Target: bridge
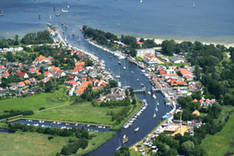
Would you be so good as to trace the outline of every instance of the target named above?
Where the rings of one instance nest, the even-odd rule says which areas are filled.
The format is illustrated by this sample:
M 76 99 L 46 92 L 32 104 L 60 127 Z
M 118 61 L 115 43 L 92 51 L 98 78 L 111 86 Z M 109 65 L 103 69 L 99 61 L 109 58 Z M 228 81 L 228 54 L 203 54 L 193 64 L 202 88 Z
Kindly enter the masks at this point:
M 146 93 L 146 87 L 141 88 L 143 89 L 138 89 L 132 91 L 135 93 Z
M 152 92 L 157 92 L 161 90 L 158 88 L 156 88 L 152 86 L 151 91 Z

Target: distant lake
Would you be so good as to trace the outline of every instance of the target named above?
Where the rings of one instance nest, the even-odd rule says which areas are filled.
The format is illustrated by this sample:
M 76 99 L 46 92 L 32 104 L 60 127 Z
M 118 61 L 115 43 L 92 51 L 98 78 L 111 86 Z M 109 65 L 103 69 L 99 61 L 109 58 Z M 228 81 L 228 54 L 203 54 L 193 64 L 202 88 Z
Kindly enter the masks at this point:
M 0 37 L 6 36 L 4 37 L 14 36 L 14 34 L 23 34 L 30 31 L 41 30 L 46 28 L 46 23 L 65 23 L 69 25 L 76 26 L 86 25 L 107 31 L 118 33 L 124 33 L 142 36 L 151 36 L 164 38 L 187 39 L 193 39 L 215 41 L 230 43 L 234 41 L 234 0 L 143 0 L 142 5 L 139 0 L 0 0 L 0 9 L 4 10 L 4 15 L 0 17 Z M 67 5 L 69 8 L 69 12 L 64 14 L 59 17 L 55 17 L 54 8 L 61 10 L 63 8 L 68 10 Z

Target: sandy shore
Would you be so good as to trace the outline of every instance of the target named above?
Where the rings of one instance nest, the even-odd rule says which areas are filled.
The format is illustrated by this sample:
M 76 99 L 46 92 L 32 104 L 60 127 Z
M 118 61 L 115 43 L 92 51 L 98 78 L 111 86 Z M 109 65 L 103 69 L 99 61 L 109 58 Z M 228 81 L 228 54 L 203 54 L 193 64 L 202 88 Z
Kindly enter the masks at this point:
M 228 43 L 214 42 L 200 42 L 206 45 L 214 44 L 215 45 L 219 45 L 217 44 L 222 45 L 223 45 L 227 48 L 232 47 L 234 47 L 234 43 Z M 154 39 L 155 43 L 160 44 L 165 40 L 167 39 L 153 38 L 144 38 L 147 39 Z M 189 41 L 194 42 L 194 40 L 174 40 L 176 43 L 180 43 L 184 41 Z

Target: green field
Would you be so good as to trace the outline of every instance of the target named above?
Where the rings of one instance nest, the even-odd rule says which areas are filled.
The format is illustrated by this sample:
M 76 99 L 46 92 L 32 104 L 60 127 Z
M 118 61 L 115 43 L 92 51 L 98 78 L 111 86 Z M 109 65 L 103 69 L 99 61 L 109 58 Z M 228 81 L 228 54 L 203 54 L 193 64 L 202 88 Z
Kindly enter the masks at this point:
M 65 106 L 52 109 L 49 109 L 35 114 L 30 117 L 35 118 L 41 119 L 56 120 L 62 120 L 76 122 L 80 122 L 97 123 L 109 125 L 110 123 L 110 125 L 114 123 L 111 119 L 111 116 L 106 114 L 111 110 L 114 112 L 118 111 L 122 109 L 122 107 L 114 108 L 113 109 L 105 107 L 95 107 L 89 102 L 83 102 L 83 103 L 71 105 L 67 105 Z
M 130 149 L 130 156 L 141 156 L 141 153 L 136 151 L 132 149 L 131 151 Z
M 16 97 L 4 100 L 0 100 L 0 114 L 1 114 L 6 110 L 31 110 L 35 112 L 36 112 L 41 108 L 43 107 L 46 108 L 54 107 L 62 105 L 69 104 L 69 97 L 65 96 L 64 95 L 65 90 L 64 88 L 60 88 L 60 90 L 56 91 L 53 93 L 43 93 L 31 96 L 20 98 L 22 97 Z
M 206 151 L 208 156 L 223 156 L 227 153 L 230 152 L 234 152 L 234 113 L 232 113 L 228 121 L 225 125 L 222 130 L 214 135 L 207 135 L 205 139 L 203 140 L 201 145 L 205 150 Z M 234 110 L 234 107 L 222 107 L 224 108 L 221 114 L 221 115 L 228 111 L 233 110 Z
M 48 137 L 50 135 L 46 135 L 35 133 L 29 133 L 17 132 L 12 134 L 4 133 L 0 133 L 0 150 L 1 156 L 53 156 L 58 152 L 60 152 L 63 146 L 63 145 L 67 144 L 69 138 L 61 137 L 57 136 L 52 139 L 49 142 Z
M 103 144 L 108 140 L 114 135 L 115 135 L 115 132 L 106 132 L 102 133 L 94 133 L 95 135 L 95 137 L 90 140 L 89 139 L 88 148 L 87 146 L 84 150 L 82 149 L 79 150 L 78 153 L 79 156 L 86 154 L 94 150 Z

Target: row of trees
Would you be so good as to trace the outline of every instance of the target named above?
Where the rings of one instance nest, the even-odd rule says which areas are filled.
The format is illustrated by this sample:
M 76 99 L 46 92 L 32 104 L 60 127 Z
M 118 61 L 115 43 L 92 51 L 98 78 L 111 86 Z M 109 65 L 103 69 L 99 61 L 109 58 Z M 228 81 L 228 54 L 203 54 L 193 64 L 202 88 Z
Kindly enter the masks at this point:
M 121 35 L 121 37 L 119 37 L 116 35 L 109 32 L 105 32 L 100 30 L 91 28 L 86 26 L 82 26 L 84 27 L 82 28 L 84 36 L 93 40 L 97 42 L 98 44 L 106 46 L 111 49 L 116 50 L 120 50 L 134 57 L 135 55 L 136 57 L 136 49 L 145 48 L 150 48 L 155 47 L 157 46 L 155 42 L 154 41 L 150 39 L 144 40 L 143 38 L 139 40 L 143 43 L 141 47 L 137 42 L 137 41 L 136 37 L 127 35 Z M 118 41 L 119 41 L 123 43 L 125 45 L 119 45 L 115 42 Z
M 39 31 L 41 32 L 33 33 L 29 33 L 27 34 L 20 40 L 18 35 L 15 35 L 14 39 L 1 39 L 0 42 L 0 48 L 8 48 L 12 46 L 20 45 L 21 43 L 24 44 L 40 44 L 49 43 L 53 43 L 53 39 L 51 37 L 49 32 L 47 31 Z
M 2 115 L 0 115 L 0 119 L 8 118 L 11 117 L 19 115 L 33 115 L 33 111 L 29 110 L 8 110 L 10 111 L 7 110 L 6 109 Z
M 48 134 L 50 135 L 67 137 L 68 136 L 76 136 L 78 138 L 84 138 L 89 139 L 89 135 L 87 130 L 83 128 L 79 129 L 74 128 L 70 129 L 62 129 L 46 127 L 46 128 L 41 127 L 29 126 L 24 124 L 18 123 L 14 123 L 12 124 L 8 124 L 8 130 L 12 132 L 15 132 L 19 130 L 26 132 L 28 131 L 31 132 L 36 132 L 44 134 Z

